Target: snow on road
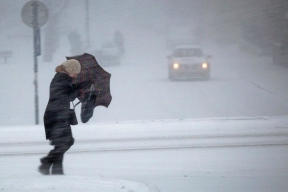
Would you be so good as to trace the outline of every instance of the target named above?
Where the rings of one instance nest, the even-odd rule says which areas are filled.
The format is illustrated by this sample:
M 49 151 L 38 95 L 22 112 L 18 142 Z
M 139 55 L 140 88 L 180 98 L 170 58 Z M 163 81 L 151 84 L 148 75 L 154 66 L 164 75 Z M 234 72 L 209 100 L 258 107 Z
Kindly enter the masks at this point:
M 70 151 L 72 153 L 106 151 L 168 149 L 219 147 L 253 146 L 280 145 L 288 145 L 287 115 L 282 117 L 246 117 L 228 118 L 186 119 L 138 121 L 111 123 L 81 124 L 73 127 L 74 136 L 77 142 Z M 49 150 L 49 143 L 42 138 L 44 138 L 43 125 L 35 126 L 13 126 L 1 127 L 0 131 L 1 133 L 0 137 L 1 155 L 41 154 Z
M 271 117 L 254 117 L 183 119 L 134 121 L 107 123 L 93 123 L 83 124 L 73 127 L 73 132 L 76 142 L 66 154 L 64 162 L 65 176 L 42 176 L 36 170 L 39 163 L 39 158 L 43 156 L 52 148 L 44 139 L 44 130 L 43 125 L 35 126 L 8 126 L 0 128 L 0 162 L 1 166 L 0 187 L 3 191 L 78 191 L 83 188 L 87 191 L 164 191 L 171 192 L 176 190 L 186 192 L 193 190 L 198 192 L 208 190 L 219 191 L 272 191 L 283 192 L 287 189 L 288 169 L 287 165 L 288 155 L 288 138 L 287 116 Z

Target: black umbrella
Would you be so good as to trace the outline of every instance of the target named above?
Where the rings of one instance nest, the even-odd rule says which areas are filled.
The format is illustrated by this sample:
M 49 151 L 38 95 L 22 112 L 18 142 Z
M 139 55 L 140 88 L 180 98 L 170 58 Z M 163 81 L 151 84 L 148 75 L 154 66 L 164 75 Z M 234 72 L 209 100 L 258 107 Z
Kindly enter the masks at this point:
M 100 105 L 108 107 L 111 102 L 112 98 L 110 91 L 110 82 L 111 74 L 105 71 L 98 63 L 96 59 L 93 55 L 86 53 L 82 55 L 67 57 L 66 56 L 67 60 L 71 59 L 75 59 L 79 61 L 81 65 L 81 71 L 78 76 L 73 82 L 73 84 L 77 84 L 81 86 L 85 93 L 85 98 L 77 98 L 82 102 L 81 111 L 81 121 L 85 124 L 93 116 L 93 112 L 95 107 Z

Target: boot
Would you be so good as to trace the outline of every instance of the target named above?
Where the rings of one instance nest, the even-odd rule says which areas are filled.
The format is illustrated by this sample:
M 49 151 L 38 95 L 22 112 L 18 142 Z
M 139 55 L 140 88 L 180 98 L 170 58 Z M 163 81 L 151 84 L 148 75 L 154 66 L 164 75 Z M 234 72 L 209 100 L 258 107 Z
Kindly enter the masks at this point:
M 63 164 L 61 163 L 53 163 L 52 170 L 52 175 L 64 175 L 63 168 Z
M 55 153 L 53 157 L 53 161 L 52 170 L 52 175 L 64 175 L 63 170 L 63 163 L 64 153 Z
M 50 166 L 51 168 L 52 163 L 49 157 L 47 156 L 40 159 L 40 161 L 41 164 L 38 168 L 38 172 L 39 172 L 44 175 L 48 175 L 50 174 L 49 172 Z

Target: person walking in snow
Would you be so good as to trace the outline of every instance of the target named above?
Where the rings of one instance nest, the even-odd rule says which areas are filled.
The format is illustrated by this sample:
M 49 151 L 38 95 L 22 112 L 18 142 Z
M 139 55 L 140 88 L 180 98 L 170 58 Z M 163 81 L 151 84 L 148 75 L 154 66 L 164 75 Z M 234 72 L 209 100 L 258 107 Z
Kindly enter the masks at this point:
M 50 140 L 50 144 L 54 146 L 54 149 L 49 152 L 46 156 L 40 159 L 41 164 L 38 168 L 39 172 L 44 175 L 50 175 L 50 167 L 52 167 L 51 174 L 58 175 L 63 175 L 63 160 L 65 152 L 74 144 L 74 140 L 69 120 L 70 102 L 81 96 L 83 93 L 79 87 L 77 88 L 72 85 L 72 79 L 77 77 L 81 70 L 81 66 L 79 62 L 75 59 L 71 59 L 64 62 L 55 69 L 56 73 L 50 84 L 50 94 L 49 99 L 44 115 L 44 123 L 46 138 L 46 140 Z

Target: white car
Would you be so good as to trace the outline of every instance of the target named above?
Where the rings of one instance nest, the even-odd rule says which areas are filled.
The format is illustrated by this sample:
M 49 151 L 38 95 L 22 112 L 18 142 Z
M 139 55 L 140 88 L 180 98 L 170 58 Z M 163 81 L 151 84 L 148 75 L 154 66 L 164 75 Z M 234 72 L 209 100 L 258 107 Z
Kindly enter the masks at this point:
M 203 53 L 202 49 L 198 46 L 179 46 L 175 47 L 171 54 L 167 57 L 168 59 L 169 78 L 170 80 L 174 80 L 178 78 L 201 78 L 206 80 L 210 79 L 210 70 L 211 68 L 210 63 L 208 59 L 212 57 L 210 56 L 205 56 Z

